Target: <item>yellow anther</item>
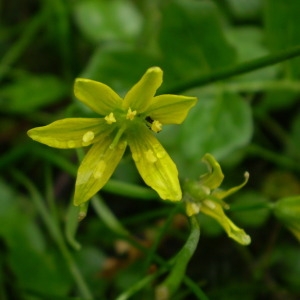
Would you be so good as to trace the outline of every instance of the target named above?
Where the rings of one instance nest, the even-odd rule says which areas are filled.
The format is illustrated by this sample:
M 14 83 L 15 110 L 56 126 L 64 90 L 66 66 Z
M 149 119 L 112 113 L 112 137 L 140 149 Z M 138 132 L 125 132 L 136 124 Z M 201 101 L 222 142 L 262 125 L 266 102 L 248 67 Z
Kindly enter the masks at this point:
M 116 120 L 114 116 L 113 112 L 112 112 L 104 118 L 106 120 L 107 124 L 111 124 L 116 122 Z
M 155 119 L 151 125 L 151 130 L 152 130 L 157 133 L 161 131 L 162 129 L 162 124 L 158 121 L 156 120 Z
M 216 208 L 216 205 L 213 201 L 209 200 L 204 200 L 203 203 L 204 204 L 209 208 L 213 210 Z
M 148 150 L 145 152 L 146 156 L 146 158 L 149 162 L 154 163 L 157 161 L 157 157 L 154 155 L 153 151 L 149 149 L 150 150 Z
M 136 110 L 132 111 L 131 108 L 129 108 L 126 116 L 126 119 L 133 120 L 135 116 L 137 113 L 137 111 Z
M 186 211 L 188 216 L 191 216 L 199 213 L 200 212 L 201 204 L 199 203 L 187 202 L 186 207 Z
M 93 131 L 89 131 L 87 132 L 83 135 L 82 139 L 84 143 L 87 143 L 93 140 L 95 135 L 94 136 L 94 132 Z

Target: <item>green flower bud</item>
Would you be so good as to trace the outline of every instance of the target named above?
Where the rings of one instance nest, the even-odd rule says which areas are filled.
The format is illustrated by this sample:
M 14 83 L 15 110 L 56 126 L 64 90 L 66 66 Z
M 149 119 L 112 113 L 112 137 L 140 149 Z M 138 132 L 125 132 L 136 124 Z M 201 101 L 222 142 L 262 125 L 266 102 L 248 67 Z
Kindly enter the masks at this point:
M 299 242 L 300 240 L 300 196 L 294 196 L 292 197 L 282 198 L 278 200 L 275 204 L 273 208 L 274 209 L 274 213 L 278 220 L 284 224 L 294 235 L 298 240 Z
M 189 180 L 185 182 L 183 187 L 184 191 L 184 199 L 186 206 L 186 212 L 188 216 L 192 216 L 201 212 L 215 219 L 223 228 L 226 232 L 228 236 L 243 245 L 248 245 L 251 241 L 250 237 L 243 230 L 238 227 L 225 215 L 224 210 L 230 208 L 222 199 L 236 192 L 244 186 L 247 182 L 249 177 L 249 173 L 245 173 L 245 179 L 243 183 L 228 190 L 223 190 L 219 188 L 224 178 L 220 165 L 211 154 L 205 154 L 202 160 L 208 167 L 208 172 L 200 177 L 200 180 L 196 181 Z

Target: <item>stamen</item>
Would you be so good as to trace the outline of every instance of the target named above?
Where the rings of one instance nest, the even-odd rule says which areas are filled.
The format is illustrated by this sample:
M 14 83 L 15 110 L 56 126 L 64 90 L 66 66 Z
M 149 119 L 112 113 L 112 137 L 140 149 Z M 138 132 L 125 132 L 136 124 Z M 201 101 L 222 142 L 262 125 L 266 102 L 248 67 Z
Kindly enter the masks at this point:
M 209 200 L 204 200 L 203 203 L 204 204 L 208 207 L 213 210 L 216 208 L 216 205 L 213 201 Z
M 156 120 L 155 119 L 151 125 L 151 130 L 152 130 L 157 133 L 161 131 L 162 129 L 162 124 L 158 121 Z
M 157 161 L 157 157 L 154 155 L 153 151 L 149 149 L 150 150 L 148 150 L 145 152 L 146 156 L 146 158 L 149 162 L 154 163 Z
M 88 131 L 83 135 L 82 140 L 84 143 L 87 143 L 93 140 L 95 135 L 93 131 Z
M 125 126 L 124 126 L 120 128 L 117 133 L 113 141 L 110 145 L 109 147 L 112 151 L 118 143 L 120 139 L 126 128 Z
M 137 111 L 136 110 L 132 111 L 131 108 L 129 108 L 126 116 L 126 119 L 133 120 L 135 116 L 137 113 Z
M 106 121 L 108 125 L 109 123 L 109 125 L 116 122 L 116 120 L 114 116 L 113 112 L 112 112 L 104 118 Z
M 201 208 L 201 204 L 200 203 L 188 202 L 186 206 L 186 211 L 188 216 L 191 216 L 199 213 Z

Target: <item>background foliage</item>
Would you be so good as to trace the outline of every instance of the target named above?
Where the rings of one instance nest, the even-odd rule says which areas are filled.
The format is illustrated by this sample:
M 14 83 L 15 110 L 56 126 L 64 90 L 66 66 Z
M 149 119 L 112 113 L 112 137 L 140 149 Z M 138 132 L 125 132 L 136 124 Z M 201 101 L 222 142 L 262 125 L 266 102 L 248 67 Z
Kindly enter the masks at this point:
M 87 218 L 81 222 L 74 241 L 75 227 L 68 228 L 68 219 L 73 212 L 71 206 L 74 182 L 78 161 L 75 151 L 52 149 L 31 141 L 25 132 L 32 127 L 45 125 L 63 117 L 92 116 L 91 112 L 73 97 L 72 87 L 75 77 L 84 77 L 104 82 L 123 95 L 135 83 L 148 67 L 159 65 L 164 71 L 164 83 L 158 93 L 180 93 L 199 97 L 199 101 L 182 126 L 168 126 L 157 136 L 178 165 L 181 178 L 197 178 L 204 170 L 200 160 L 206 152 L 212 153 L 222 165 L 225 175 L 224 188 L 241 182 L 244 171 L 250 171 L 250 180 L 247 186 L 228 201 L 232 208 L 230 217 L 252 236 L 252 244 L 248 247 L 242 247 L 229 240 L 215 222 L 201 215 L 201 235 L 200 242 L 187 270 L 187 278 L 203 289 L 207 298 L 215 299 L 266 299 L 298 299 L 300 295 L 300 262 L 299 243 L 289 231 L 272 215 L 267 207 L 279 199 L 300 194 L 300 115 L 299 96 L 300 57 L 241 75 L 204 85 L 189 84 L 195 79 L 241 63 L 299 45 L 299 24 L 300 2 L 291 0 L 162 0 L 13 0 L 0 2 L 0 140 L 1 146 L 0 169 L 0 299 L 82 299 L 84 287 L 79 287 L 71 267 L 76 265 L 94 299 L 114 299 L 140 279 L 160 267 L 154 259 L 156 254 L 167 260 L 178 251 L 187 238 L 189 230 L 187 219 L 170 203 L 159 201 L 152 196 L 142 198 L 137 194 L 121 194 L 110 185 L 100 193 L 108 207 L 136 239 L 125 239 L 106 219 L 96 205 L 90 207 Z M 128 153 L 113 176 L 113 180 L 143 186 L 140 178 Z M 158 277 L 154 282 L 144 286 L 132 299 L 153 299 L 153 284 L 158 284 L 163 279 Z M 173 299 L 199 299 L 188 285 L 183 284 Z

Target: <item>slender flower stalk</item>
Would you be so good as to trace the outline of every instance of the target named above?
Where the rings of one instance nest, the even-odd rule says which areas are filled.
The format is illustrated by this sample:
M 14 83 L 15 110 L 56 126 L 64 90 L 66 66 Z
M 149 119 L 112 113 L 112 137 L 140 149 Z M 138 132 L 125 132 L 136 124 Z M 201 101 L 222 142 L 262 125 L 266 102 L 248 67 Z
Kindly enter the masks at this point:
M 75 148 L 92 146 L 83 160 L 78 170 L 75 189 L 74 204 L 79 205 L 87 201 L 92 197 L 107 183 L 120 161 L 128 144 L 131 151 L 134 162 L 145 183 L 155 190 L 161 198 L 176 201 L 181 200 L 182 194 L 178 178 L 178 172 L 176 166 L 166 151 L 153 134 L 162 130 L 165 124 L 179 124 L 183 122 L 188 112 L 196 103 L 197 99 L 193 97 L 166 94 L 155 96 L 156 91 L 162 83 L 163 71 L 158 67 L 149 68 L 141 79 L 130 89 L 123 99 L 109 87 L 102 83 L 87 79 L 78 78 L 75 82 L 74 91 L 76 97 L 94 111 L 99 114 L 100 118 L 70 118 L 56 121 L 46 126 L 34 128 L 28 131 L 28 135 L 34 140 L 55 148 Z

